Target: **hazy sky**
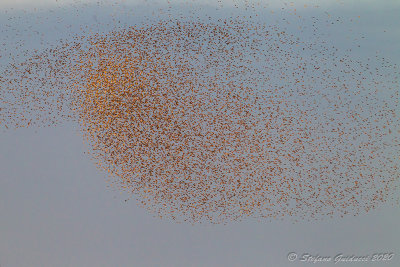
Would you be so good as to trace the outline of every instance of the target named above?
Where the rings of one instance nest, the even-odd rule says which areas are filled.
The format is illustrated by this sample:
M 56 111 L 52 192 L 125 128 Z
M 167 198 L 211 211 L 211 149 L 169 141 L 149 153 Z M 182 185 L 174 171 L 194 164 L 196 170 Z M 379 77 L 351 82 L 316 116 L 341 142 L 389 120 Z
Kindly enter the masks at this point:
M 390 262 L 361 264 L 353 263 L 341 263 L 337 266 L 400 266 L 400 208 L 388 205 L 358 216 L 306 222 L 268 221 L 246 220 L 225 225 L 199 225 L 177 224 L 173 221 L 154 217 L 132 200 L 125 202 L 126 197 L 108 186 L 106 174 L 98 170 L 86 152 L 86 148 L 75 124 L 66 123 L 53 128 L 7 130 L 1 126 L 0 131 L 0 267 L 47 266 L 263 266 L 270 267 L 310 266 L 314 263 L 291 262 L 286 258 L 289 252 L 333 257 L 339 254 L 363 256 L 378 253 L 394 252 L 395 256 Z M 146 4 L 131 5 L 131 1 L 109 1 L 123 3 L 110 6 L 96 5 L 96 1 L 88 1 L 91 5 L 79 6 L 85 1 L 19 0 L 0 0 L 0 51 L 1 69 L 12 58 L 23 57 L 20 51 L 43 48 L 74 33 L 78 34 L 81 27 L 93 27 L 93 31 L 106 31 L 112 29 L 116 18 L 122 26 L 138 23 L 146 16 L 151 16 L 153 10 Z M 348 48 L 354 44 L 353 39 L 360 38 L 357 42 L 362 45 L 354 54 L 361 58 L 373 57 L 378 53 L 396 63 L 400 63 L 399 45 L 400 41 L 400 1 L 303 1 L 294 1 L 302 16 L 323 16 L 327 13 L 347 19 L 354 19 L 354 23 L 333 25 L 326 33 L 328 39 L 337 47 Z M 279 10 L 281 1 L 262 1 L 272 10 Z M 208 6 L 203 13 L 212 14 L 214 7 Z M 316 263 L 316 266 L 335 266 L 331 263 Z M 321 6 L 318 8 L 305 8 L 304 4 Z M 275 19 L 272 15 L 266 21 Z

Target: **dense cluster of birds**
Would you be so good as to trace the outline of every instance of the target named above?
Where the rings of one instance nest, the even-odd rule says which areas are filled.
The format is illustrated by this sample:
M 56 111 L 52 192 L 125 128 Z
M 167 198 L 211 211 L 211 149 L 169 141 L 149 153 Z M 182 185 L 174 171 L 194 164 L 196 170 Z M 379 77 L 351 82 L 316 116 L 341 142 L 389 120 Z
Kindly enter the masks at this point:
M 8 128 L 35 125 L 53 125 L 67 119 L 76 121 L 91 147 L 90 153 L 100 168 L 107 171 L 121 190 L 129 192 L 145 207 L 159 216 L 167 216 L 177 221 L 221 223 L 246 217 L 277 219 L 288 217 L 303 219 L 340 216 L 368 211 L 395 197 L 398 188 L 399 132 L 399 95 L 397 66 L 382 58 L 355 59 L 349 54 L 323 43 L 306 40 L 280 26 L 238 17 L 221 19 L 211 22 L 204 19 L 165 19 L 139 26 L 118 28 L 113 31 L 75 37 L 52 48 L 37 52 L 22 63 L 11 63 L 1 75 L 1 124 Z

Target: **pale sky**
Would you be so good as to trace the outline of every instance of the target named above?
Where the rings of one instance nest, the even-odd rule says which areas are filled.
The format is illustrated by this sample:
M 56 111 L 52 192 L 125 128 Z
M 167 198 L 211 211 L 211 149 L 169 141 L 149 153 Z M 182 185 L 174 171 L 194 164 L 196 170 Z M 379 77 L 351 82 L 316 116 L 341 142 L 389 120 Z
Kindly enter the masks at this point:
M 234 4 L 247 2 L 250 3 L 258 3 L 264 6 L 278 7 L 286 5 L 301 6 L 307 5 L 310 6 L 330 6 L 339 4 L 342 5 L 346 3 L 345 8 L 350 8 L 355 5 L 372 6 L 400 6 L 400 1 L 394 0 L 376 1 L 378 0 L 349 0 L 345 1 L 341 0 L 299 0 L 293 1 L 271 0 L 249 0 L 245 1 L 233 0 L 222 0 L 218 1 L 210 0 L 193 0 L 189 1 L 181 0 L 124 0 L 117 1 L 97 0 L 2 0 L 0 4 L 0 8 L 16 8 L 21 9 L 29 7 L 50 7 L 63 6 L 72 4 L 103 3 L 110 3 L 121 2 L 127 4 L 138 4 L 150 2 L 163 4 L 168 2 L 173 4 L 180 3 L 191 3 L 213 5 L 219 5 L 219 3 L 223 3 L 223 5 L 231 6 Z

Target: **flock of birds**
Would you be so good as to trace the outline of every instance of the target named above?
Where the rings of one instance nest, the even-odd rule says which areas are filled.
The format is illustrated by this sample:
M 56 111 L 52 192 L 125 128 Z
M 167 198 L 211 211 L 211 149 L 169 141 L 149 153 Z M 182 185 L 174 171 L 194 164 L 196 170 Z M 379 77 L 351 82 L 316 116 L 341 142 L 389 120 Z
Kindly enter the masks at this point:
M 360 214 L 396 198 L 398 192 L 399 108 L 398 67 L 383 58 L 354 59 L 351 54 L 324 43 L 302 38 L 301 34 L 289 31 L 281 24 L 268 24 L 255 20 L 233 17 L 211 21 L 204 19 L 161 19 L 138 26 L 116 28 L 112 31 L 79 36 L 61 42 L 55 47 L 35 52 L 23 62 L 12 62 L 1 75 L 1 124 L 8 128 L 47 125 L 54 125 L 65 120 L 73 120 L 78 123 L 85 139 L 91 146 L 91 155 L 100 168 L 108 172 L 120 190 L 129 192 L 147 209 L 161 217 L 168 217 L 177 221 L 223 223 L 248 217 L 267 219 L 282 219 L 288 217 L 298 220 Z

